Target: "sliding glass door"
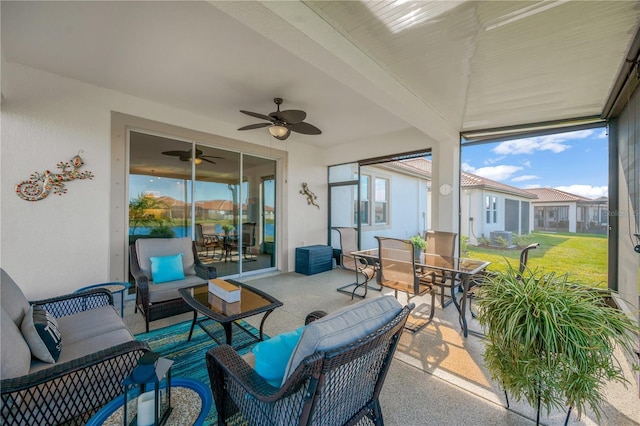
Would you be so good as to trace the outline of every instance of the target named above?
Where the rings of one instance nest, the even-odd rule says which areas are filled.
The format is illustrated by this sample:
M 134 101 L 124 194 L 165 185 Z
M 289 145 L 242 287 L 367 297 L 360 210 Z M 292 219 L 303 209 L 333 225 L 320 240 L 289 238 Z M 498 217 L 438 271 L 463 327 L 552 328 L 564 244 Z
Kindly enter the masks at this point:
M 140 238 L 167 237 L 189 237 L 195 240 L 201 261 L 217 266 L 219 276 L 235 276 L 251 271 L 275 267 L 275 225 L 276 221 L 275 200 L 276 161 L 195 143 L 139 132 L 131 131 L 129 137 L 130 144 L 129 189 L 129 239 L 131 243 Z

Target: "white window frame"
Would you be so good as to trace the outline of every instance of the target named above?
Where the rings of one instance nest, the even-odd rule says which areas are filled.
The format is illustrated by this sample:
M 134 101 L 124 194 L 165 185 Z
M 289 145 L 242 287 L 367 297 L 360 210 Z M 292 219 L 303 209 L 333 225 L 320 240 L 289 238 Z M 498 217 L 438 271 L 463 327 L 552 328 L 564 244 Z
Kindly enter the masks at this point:
M 362 207 L 363 203 L 366 207 L 363 209 L 357 209 L 357 201 L 358 203 L 357 193 L 354 193 L 353 201 L 354 209 L 354 221 L 353 225 L 357 226 L 357 218 L 355 215 L 355 211 L 359 212 L 361 219 L 364 211 L 366 220 L 361 222 L 361 226 L 371 226 L 371 183 L 373 180 L 371 175 L 367 174 L 360 174 L 360 204 Z M 363 178 L 366 178 L 366 185 L 363 185 Z M 365 198 L 363 197 L 363 193 L 367 197 Z
M 373 190 L 374 199 L 372 204 L 372 210 L 374 221 L 374 225 L 389 225 L 389 209 L 390 179 L 382 177 L 375 176 L 373 177 L 374 191 Z M 384 193 L 384 199 L 379 201 L 378 197 L 377 182 L 382 180 L 385 184 Z M 384 221 L 378 221 L 377 214 L 377 209 L 378 203 L 384 203 L 383 210 L 383 215 Z
M 485 194 L 485 224 L 497 224 L 498 208 L 498 197 L 495 195 Z

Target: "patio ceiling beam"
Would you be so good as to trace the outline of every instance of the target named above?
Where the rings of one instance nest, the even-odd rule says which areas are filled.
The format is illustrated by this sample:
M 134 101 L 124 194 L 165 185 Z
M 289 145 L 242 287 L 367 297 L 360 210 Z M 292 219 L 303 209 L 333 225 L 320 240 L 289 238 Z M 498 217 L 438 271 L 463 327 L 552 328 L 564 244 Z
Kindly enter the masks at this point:
M 435 140 L 458 145 L 459 128 L 448 121 L 431 105 L 419 98 L 387 71 L 303 3 L 299 1 L 275 2 L 224 2 L 212 1 L 211 4 L 331 76 L 336 80 L 378 105 Z

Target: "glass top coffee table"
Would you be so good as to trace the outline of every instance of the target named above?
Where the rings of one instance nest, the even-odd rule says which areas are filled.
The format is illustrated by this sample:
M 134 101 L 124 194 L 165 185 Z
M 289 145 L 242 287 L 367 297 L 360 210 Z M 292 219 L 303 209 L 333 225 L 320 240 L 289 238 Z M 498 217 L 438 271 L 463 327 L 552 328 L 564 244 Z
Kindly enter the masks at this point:
M 264 292 L 240 282 L 228 279 L 226 281 L 240 287 L 240 302 L 229 303 L 209 292 L 208 284 L 204 284 L 181 289 L 179 293 L 187 304 L 194 309 L 194 315 L 188 339 L 190 341 L 196 323 L 213 339 L 219 344 L 223 343 L 218 340 L 212 332 L 203 326 L 203 322 L 212 320 L 221 324 L 225 330 L 226 344 L 232 345 L 232 327 L 234 323 L 241 330 L 251 336 L 255 340 L 234 349 L 239 349 L 255 342 L 263 339 L 263 326 L 266 319 L 272 311 L 284 304 L 280 301 Z M 257 338 L 237 321 L 264 312 L 260 325 L 259 338 Z M 198 319 L 198 314 L 203 314 L 204 318 Z

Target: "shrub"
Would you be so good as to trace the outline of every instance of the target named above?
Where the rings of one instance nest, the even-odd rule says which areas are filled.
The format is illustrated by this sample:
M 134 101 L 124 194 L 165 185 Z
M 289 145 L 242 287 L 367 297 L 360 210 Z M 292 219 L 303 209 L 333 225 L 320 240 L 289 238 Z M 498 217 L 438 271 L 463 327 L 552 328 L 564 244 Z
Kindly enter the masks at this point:
M 518 234 L 514 234 L 512 238 L 512 242 L 519 248 L 523 248 L 527 246 L 533 242 L 533 238 L 531 234 L 520 235 Z
M 465 235 L 462 235 L 461 237 L 460 248 L 461 254 L 466 255 L 468 252 L 468 246 L 469 236 Z
M 501 236 L 497 236 L 496 239 L 496 243 L 500 246 L 504 248 L 507 248 L 509 245 L 508 240 Z
M 483 235 L 482 236 L 478 238 L 478 245 L 486 247 L 487 246 L 490 244 L 490 239 Z
M 175 237 L 175 233 L 172 228 L 166 225 L 162 225 L 157 227 L 152 228 L 150 232 L 149 231 L 149 236 L 157 238 L 173 238 Z

